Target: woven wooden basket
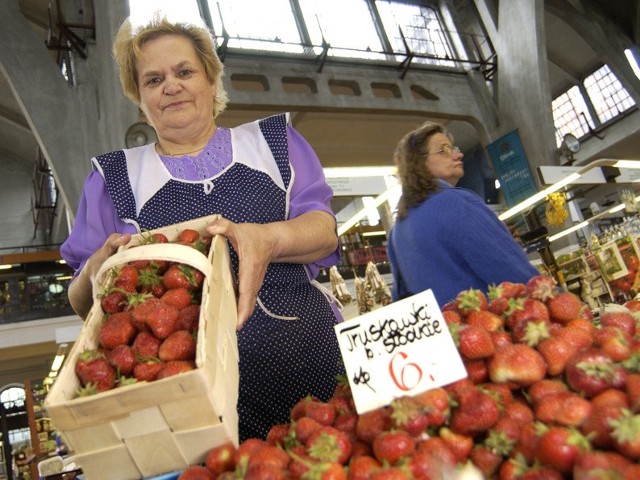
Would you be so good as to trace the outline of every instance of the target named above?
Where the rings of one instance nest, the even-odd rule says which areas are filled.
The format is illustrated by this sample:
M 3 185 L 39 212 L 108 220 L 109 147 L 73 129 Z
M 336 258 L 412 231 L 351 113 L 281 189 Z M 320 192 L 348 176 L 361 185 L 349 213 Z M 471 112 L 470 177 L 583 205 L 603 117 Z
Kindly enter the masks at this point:
M 190 464 L 203 462 L 209 448 L 228 441 L 238 444 L 236 401 L 238 394 L 238 355 L 236 333 L 236 299 L 227 243 L 223 237 L 214 237 L 208 258 L 193 248 L 177 244 L 142 245 L 142 235 L 136 235 L 132 242 L 105 262 L 94 283 L 94 305 L 66 362 L 45 400 L 45 407 L 53 425 L 76 456 L 76 460 L 89 480 L 136 479 L 182 469 Z M 76 390 L 80 385 L 74 370 L 76 359 L 86 349 L 96 348 L 98 344 L 98 329 L 105 317 L 97 298 L 110 281 L 109 269 L 134 259 L 163 259 L 182 262 L 201 270 L 205 276 L 198 334 L 195 370 L 152 382 L 144 382 L 118 388 L 89 397 L 77 398 Z M 184 227 L 201 231 L 215 217 L 205 217 L 152 231 L 164 233 L 171 242 Z

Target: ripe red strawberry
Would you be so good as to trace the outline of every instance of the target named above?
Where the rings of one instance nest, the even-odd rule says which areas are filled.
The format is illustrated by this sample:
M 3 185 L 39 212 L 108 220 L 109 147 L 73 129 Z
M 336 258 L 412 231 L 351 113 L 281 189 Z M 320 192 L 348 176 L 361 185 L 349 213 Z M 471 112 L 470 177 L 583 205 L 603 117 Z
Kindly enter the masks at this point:
M 286 469 L 288 466 L 291 460 L 290 456 L 281 448 L 267 444 L 265 441 L 264 444 L 251 453 L 248 459 L 248 466 L 249 468 L 254 465 L 270 465 L 279 469 Z M 249 474 L 247 476 L 251 478 Z
M 162 341 L 150 332 L 139 332 L 132 343 L 132 350 L 137 357 L 146 358 L 153 358 L 158 357 L 158 353 L 161 342 Z
M 158 233 L 152 233 L 148 231 L 141 231 L 142 240 L 141 245 L 164 243 L 170 243 L 166 235 L 162 233 L 156 232 Z
M 482 327 L 466 324 L 452 330 L 452 335 L 462 357 L 468 359 L 478 359 L 487 358 L 494 354 L 495 348 L 491 337 L 489 331 Z
M 513 401 L 514 397 L 512 392 L 506 384 L 500 384 L 489 382 L 479 385 L 478 384 L 478 388 L 485 393 L 491 396 L 498 404 L 500 411 L 503 411 L 506 406 Z
M 192 304 L 193 298 L 191 291 L 181 287 L 179 288 L 169 289 L 160 297 L 162 301 L 170 305 L 174 306 L 180 310 Z
M 429 427 L 438 427 L 444 425 L 446 421 L 448 421 L 450 414 L 450 401 L 449 394 L 446 389 L 441 387 L 429 390 L 414 397 L 420 404 L 423 408 L 426 414 Z
M 538 321 L 550 319 L 549 312 L 546 305 L 542 301 L 531 298 L 513 298 L 509 300 L 509 308 L 504 312 L 505 318 L 505 323 L 510 329 L 517 323 L 523 321 L 531 320 Z
M 128 312 L 117 312 L 107 317 L 101 326 L 98 333 L 99 343 L 105 350 L 110 350 L 120 345 L 128 345 L 133 340 L 137 333 L 137 331 L 132 323 L 130 313 Z
M 488 363 L 489 375 L 492 381 L 497 382 L 509 382 L 521 386 L 527 386 L 545 377 L 546 373 L 546 365 L 542 356 L 533 348 L 523 344 L 514 344 L 510 345 L 506 345 L 498 349 Z
M 156 380 L 158 380 L 185 372 L 193 370 L 196 368 L 195 362 L 190 360 L 173 360 L 162 364 L 156 375 Z
M 319 462 L 317 463 L 313 463 L 305 474 L 303 474 L 301 478 L 317 478 L 323 480 L 347 480 L 347 473 L 345 468 L 342 464 L 327 462 Z
M 466 324 L 481 327 L 490 332 L 497 331 L 503 327 L 504 321 L 501 316 L 488 310 L 482 310 L 478 311 L 473 311 L 468 314 L 465 320 Z
M 482 478 L 493 478 L 503 461 L 503 456 L 496 451 L 496 450 L 481 443 L 479 443 L 474 445 L 470 454 L 470 460 L 480 471 L 484 477 Z
M 292 421 L 291 425 L 291 429 L 295 437 L 300 443 L 305 444 L 308 439 L 315 431 L 320 429 L 323 425 L 317 421 L 311 418 L 304 416 Z
M 551 322 L 545 319 L 521 318 L 514 322 L 511 329 L 512 338 L 514 342 L 524 343 L 531 347 L 535 347 L 542 341 L 550 337 Z
M 118 375 L 127 376 L 131 374 L 137 362 L 135 354 L 130 346 L 122 344 L 116 347 L 108 353 L 107 358 L 110 364 L 115 368 Z
M 309 456 L 314 459 L 323 462 L 345 464 L 351 456 L 352 450 L 351 442 L 346 433 L 330 426 L 323 426 L 310 435 L 305 444 Z
M 355 411 L 349 410 L 338 410 L 339 413 L 336 416 L 333 426 L 338 429 L 347 433 L 355 435 L 356 424 L 358 415 Z
M 616 365 L 610 357 L 600 349 L 593 348 L 578 352 L 568 361 L 565 370 L 566 381 L 574 391 L 582 393 L 588 398 L 592 397 L 611 387 L 619 388 L 623 388 L 626 378 L 626 370 L 621 365 Z
M 581 432 L 588 437 L 592 446 L 599 448 L 611 450 L 614 448 L 614 442 L 611 434 L 613 429 L 610 422 L 619 419 L 623 416 L 623 411 L 624 407 L 613 405 L 606 405 L 602 406 L 594 406 L 593 414 L 586 418 L 581 427 Z
M 335 405 L 317 400 L 310 400 L 304 404 L 304 415 L 317 421 L 321 424 L 327 426 L 332 425 L 336 417 L 336 410 Z
M 234 455 L 234 462 L 237 467 L 242 463 L 246 464 L 251 456 L 262 447 L 267 444 L 265 440 L 258 438 L 249 438 L 238 445 L 238 446 Z
M 514 343 L 510 333 L 506 331 L 497 331 L 493 332 L 490 332 L 491 337 L 493 343 L 496 350 L 505 345 L 512 344 Z
M 528 280 L 526 287 L 526 296 L 545 302 L 556 295 L 558 292 L 557 283 L 555 279 L 548 275 L 537 275 Z
M 615 326 L 628 333 L 631 337 L 635 335 L 636 331 L 636 322 L 634 318 L 630 313 L 624 312 L 606 312 L 600 316 L 600 324 L 603 326 Z
M 287 423 L 288 424 L 277 424 L 272 426 L 269 430 L 266 437 L 266 441 L 271 445 L 285 447 L 291 437 L 290 434 L 290 430 L 291 426 Z
M 625 390 L 628 400 L 629 405 L 629 409 L 634 413 L 640 412 L 640 374 L 634 373 L 629 372 L 626 379 Z
M 473 437 L 460 433 L 455 432 L 447 427 L 441 427 L 438 432 L 438 436 L 445 442 L 454 455 L 458 463 L 464 463 L 468 459 L 474 444 Z
M 631 351 L 633 339 L 631 334 L 617 326 L 611 325 L 604 325 L 596 332 L 594 346 L 598 347 L 608 355 L 615 362 L 621 362 L 631 357 L 632 351 Z
M 635 461 L 640 460 L 640 415 L 634 414 L 627 410 L 623 410 L 621 417 L 610 421 L 610 426 L 613 428 L 611 434 L 616 451 Z
M 148 299 L 133 310 L 132 315 L 137 321 L 143 321 L 149 328 L 155 336 L 161 339 L 165 339 L 179 328 L 177 322 L 179 315 L 179 311 L 176 307 L 169 305 L 154 297 Z
M 138 269 L 131 265 L 123 265 L 123 266 L 116 268 L 114 273 L 115 277 L 113 284 L 114 288 L 116 288 L 128 292 L 136 292 L 138 284 L 139 277 L 139 273 Z
M 101 297 L 101 306 L 104 313 L 111 314 L 123 311 L 127 305 L 127 295 L 124 291 L 117 289 L 112 289 L 107 292 Z
M 186 469 L 181 472 L 177 478 L 177 480 L 216 480 L 216 475 L 204 466 L 200 465 L 189 465 Z
M 588 451 L 590 447 L 589 441 L 576 430 L 563 427 L 551 427 L 543 433 L 537 443 L 536 450 L 536 457 L 542 464 L 551 466 L 564 474 L 568 474 L 572 472 L 577 457 L 580 451 Z
M 610 406 L 614 406 L 622 408 L 629 408 L 629 401 L 626 393 L 622 390 L 610 388 L 595 396 L 590 400 L 594 408 L 598 408 Z M 628 378 L 627 380 L 627 386 L 628 384 Z
M 93 385 L 98 393 L 109 390 L 115 386 L 116 374 L 115 370 L 104 356 L 100 356 L 88 361 L 82 370 L 82 374 L 81 381 L 83 386 Z
M 319 401 L 319 399 L 310 395 L 301 398 L 292 408 L 290 412 L 290 416 L 291 420 L 296 420 L 306 415 L 305 408 L 306 410 L 306 403 L 312 401 Z
M 473 388 L 461 393 L 458 398 L 458 405 L 453 409 L 449 425 L 454 432 L 472 436 L 485 432 L 495 425 L 499 417 L 499 411 L 497 402 L 493 397 L 477 388 Z
M 554 336 L 562 338 L 574 346 L 577 351 L 583 350 L 591 347 L 595 339 L 595 335 L 596 331 L 595 328 L 590 329 L 580 325 L 581 320 L 573 320 L 558 330 L 553 333 Z M 584 322 L 590 322 L 586 320 Z
M 179 310 L 179 314 L 177 323 L 180 330 L 186 330 L 190 331 L 194 333 L 198 330 L 200 311 L 200 305 L 196 304 L 192 304 Z
M 529 386 L 527 390 L 527 397 L 531 406 L 536 406 L 542 398 L 548 395 L 566 392 L 570 390 L 567 385 L 561 378 L 550 378 L 546 377 L 536 382 Z
M 235 447 L 231 442 L 227 442 L 214 447 L 208 451 L 205 460 L 205 464 L 208 469 L 218 476 L 224 472 L 232 472 L 235 468 L 234 456 L 236 451 Z
M 195 290 L 201 287 L 203 282 L 204 276 L 200 271 L 186 264 L 172 264 L 163 276 L 163 283 L 167 289 L 178 288 L 182 287 L 191 290 Z
M 474 359 L 474 360 L 463 358 L 463 364 L 465 369 L 467 373 L 467 378 L 475 384 L 486 383 L 489 379 L 487 364 L 485 359 Z
M 391 416 L 393 428 L 405 430 L 412 436 L 417 436 L 425 431 L 429 423 L 429 419 L 424 408 L 418 400 L 413 397 L 401 397 L 394 400 L 390 406 L 392 411 Z
M 196 346 L 196 342 L 193 334 L 185 330 L 178 330 L 170 335 L 161 342 L 158 352 L 158 357 L 163 361 L 168 362 L 174 360 L 191 360 L 195 359 Z
M 505 457 L 509 456 L 519 438 L 522 425 L 522 422 L 513 418 L 501 416 L 499 420 L 489 431 L 483 443 L 497 453 Z
M 401 430 L 383 431 L 374 438 L 372 447 L 376 459 L 383 464 L 386 462 L 391 465 L 395 465 L 399 461 L 404 458 L 409 457 L 414 453 L 416 446 L 415 441 L 409 433 Z
M 377 408 L 377 409 L 361 414 L 357 420 L 356 429 L 356 433 L 358 438 L 367 443 L 371 444 L 376 436 L 383 431 L 388 430 L 391 424 L 391 410 L 387 408 Z
M 621 455 L 611 451 L 594 450 L 579 453 L 574 464 L 573 476 L 574 480 L 591 480 L 612 479 L 621 478 L 627 480 L 639 477 L 625 477 L 620 475 L 631 462 Z
M 518 439 L 511 452 L 511 459 L 524 459 L 524 463 L 519 461 L 518 463 L 531 464 L 534 462 L 536 445 L 539 438 L 538 431 L 538 426 L 534 422 L 530 423 L 522 423 Z
M 506 405 L 501 415 L 505 418 L 510 418 L 515 420 L 521 424 L 532 423 L 534 419 L 534 414 L 532 409 L 529 404 L 523 401 L 519 400 L 515 400 Z
M 197 230 L 191 229 L 186 228 L 180 231 L 176 239 L 176 243 L 191 244 L 195 242 L 200 239 L 200 234 Z
M 546 303 L 551 320 L 563 324 L 565 324 L 574 319 L 579 318 L 585 318 L 584 315 L 591 314 L 589 307 L 575 294 L 571 292 L 562 292 L 549 299 Z
M 152 295 L 157 298 L 161 298 L 167 290 L 162 281 L 162 275 L 155 264 L 152 264 L 148 267 L 140 269 L 140 276 L 138 284 L 138 290 L 140 293 L 144 293 Z
M 438 436 L 430 436 L 430 437 L 417 443 L 416 452 L 413 454 L 409 463 L 409 467 L 414 478 L 419 479 L 439 479 L 447 478 L 450 473 L 454 470 L 457 462 L 457 458 L 446 442 Z
M 565 338 L 558 336 L 545 339 L 536 346 L 537 351 L 541 354 L 545 361 L 547 366 L 547 372 L 549 376 L 554 376 L 559 375 L 564 371 L 568 361 L 577 351 L 577 347 Z
M 103 353 L 96 350 L 91 349 L 87 349 L 80 353 L 77 358 L 75 363 L 74 370 L 76 375 L 82 384 L 84 384 L 84 373 L 90 361 L 94 360 L 94 359 L 104 355 Z
M 488 305 L 487 310 L 497 315 L 501 316 L 508 310 L 509 306 L 509 299 L 504 297 L 499 297 L 489 301 Z
M 488 298 L 492 301 L 498 298 L 503 298 L 507 299 L 511 298 L 524 297 L 527 293 L 527 285 L 522 283 L 516 283 L 508 281 L 504 281 L 496 285 L 490 285 L 488 289 Z
M 451 327 L 451 325 L 457 325 L 462 323 L 462 319 L 460 314 L 457 311 L 453 310 L 442 310 L 442 314 L 447 326 Z
M 488 305 L 486 295 L 481 290 L 473 289 L 469 289 L 463 291 L 458 294 L 455 300 L 457 310 L 462 316 L 466 316 L 472 311 L 487 310 Z
M 572 427 L 580 427 L 593 412 L 593 407 L 589 401 L 574 392 L 567 391 L 550 394 L 541 398 L 535 406 L 535 413 L 536 419 L 547 424 L 551 424 Z
M 140 362 L 134 367 L 133 374 L 135 378 L 139 381 L 154 381 L 163 365 L 160 361 L 156 360 L 146 360 Z
M 368 480 L 372 474 L 374 472 L 380 469 L 381 463 L 370 455 L 360 455 L 351 459 L 349 463 L 349 474 L 348 476 L 349 480 Z M 419 477 L 413 475 L 417 478 Z

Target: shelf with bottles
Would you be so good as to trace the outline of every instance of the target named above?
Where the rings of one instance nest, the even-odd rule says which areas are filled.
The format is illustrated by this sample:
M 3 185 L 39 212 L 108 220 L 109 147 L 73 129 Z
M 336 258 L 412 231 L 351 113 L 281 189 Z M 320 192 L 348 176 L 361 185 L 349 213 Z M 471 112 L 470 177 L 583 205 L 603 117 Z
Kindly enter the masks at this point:
M 25 383 L 25 390 L 27 397 L 27 411 L 31 436 L 31 442 L 35 454 L 38 458 L 56 453 L 56 432 L 51 425 L 49 418 L 43 406 L 45 398 L 48 392 L 48 385 L 42 380 L 27 380 Z

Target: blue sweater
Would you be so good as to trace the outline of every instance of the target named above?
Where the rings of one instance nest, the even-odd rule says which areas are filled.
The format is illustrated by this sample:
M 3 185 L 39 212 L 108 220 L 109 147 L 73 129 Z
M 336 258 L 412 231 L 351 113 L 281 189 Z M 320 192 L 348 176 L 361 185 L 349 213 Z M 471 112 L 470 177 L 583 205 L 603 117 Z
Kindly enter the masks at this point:
M 538 274 L 538 270 L 530 263 L 523 248 L 514 239 L 506 227 L 475 193 L 465 189 L 453 187 L 445 181 L 437 180 L 440 190 L 430 196 L 418 206 L 410 210 L 406 218 L 396 223 L 389 234 L 388 252 L 393 274 L 393 300 L 428 289 L 432 290 L 440 306 L 454 299 L 460 291 L 472 288 L 481 290 L 486 293 L 489 285 L 507 281 L 526 283 L 529 278 Z

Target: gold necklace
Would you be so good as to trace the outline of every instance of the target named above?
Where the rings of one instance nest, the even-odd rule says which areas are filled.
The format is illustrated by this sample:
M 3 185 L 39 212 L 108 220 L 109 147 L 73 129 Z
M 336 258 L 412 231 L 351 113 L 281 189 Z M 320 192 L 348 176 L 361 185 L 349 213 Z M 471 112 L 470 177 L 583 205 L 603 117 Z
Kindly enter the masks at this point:
M 205 148 L 203 147 L 202 147 L 192 151 L 180 153 L 170 153 L 164 149 L 160 143 L 158 141 L 157 145 L 161 153 L 166 156 L 170 156 L 172 157 L 189 155 L 203 150 Z

